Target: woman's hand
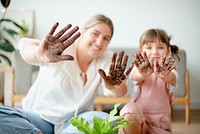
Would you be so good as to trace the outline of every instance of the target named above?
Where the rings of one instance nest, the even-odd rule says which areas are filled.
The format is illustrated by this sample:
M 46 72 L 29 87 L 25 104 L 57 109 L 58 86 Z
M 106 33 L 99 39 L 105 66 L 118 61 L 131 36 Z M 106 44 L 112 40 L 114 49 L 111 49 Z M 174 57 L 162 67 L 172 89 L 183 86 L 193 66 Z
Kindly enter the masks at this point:
M 68 47 L 72 44 L 73 44 L 76 39 L 80 36 L 80 32 L 77 32 L 79 28 L 77 26 L 72 29 L 69 31 L 67 31 L 71 28 L 71 24 L 69 24 L 62 29 L 57 33 L 54 36 L 54 33 L 57 27 L 58 27 L 58 23 L 54 24 L 48 35 L 44 38 L 39 46 L 37 51 L 35 55 L 36 58 L 41 62 L 56 62 L 66 60 L 73 60 L 74 58 L 70 55 L 62 55 L 62 52 Z
M 124 51 L 123 51 L 119 53 L 119 56 L 117 60 L 117 64 L 116 61 L 117 55 L 116 51 L 113 55 L 110 67 L 110 70 L 107 77 L 106 73 L 103 71 L 105 70 L 99 69 L 99 73 L 103 79 L 105 84 L 107 88 L 112 89 L 118 87 L 120 87 L 120 85 L 126 82 L 127 78 L 127 77 L 131 71 L 134 65 L 133 62 L 130 66 L 126 72 L 125 70 L 127 65 L 128 57 L 127 55 L 124 56 Z M 124 57 L 124 59 L 122 58 Z
M 165 55 L 164 57 L 160 62 L 156 61 L 158 60 L 154 61 L 154 67 L 155 65 L 154 71 L 156 75 L 160 78 L 164 78 L 166 76 L 170 73 L 172 69 L 175 69 L 175 65 L 174 64 L 175 60 L 170 56 L 166 57 Z

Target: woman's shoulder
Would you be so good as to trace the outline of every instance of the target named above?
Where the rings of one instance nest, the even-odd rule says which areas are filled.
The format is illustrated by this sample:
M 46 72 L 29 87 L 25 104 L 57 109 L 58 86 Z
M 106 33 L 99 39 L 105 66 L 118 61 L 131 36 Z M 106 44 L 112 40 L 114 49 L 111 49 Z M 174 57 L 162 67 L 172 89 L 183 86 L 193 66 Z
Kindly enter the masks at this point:
M 109 50 L 106 50 L 99 58 L 98 56 L 98 60 L 105 61 L 103 60 L 110 61 L 112 58 L 113 52 Z
M 76 54 L 76 52 L 77 44 L 75 43 L 69 46 L 64 50 L 62 54 L 69 54 L 75 56 Z
M 114 52 L 110 50 L 106 50 L 103 55 L 104 56 L 108 56 L 112 57 L 112 56 Z

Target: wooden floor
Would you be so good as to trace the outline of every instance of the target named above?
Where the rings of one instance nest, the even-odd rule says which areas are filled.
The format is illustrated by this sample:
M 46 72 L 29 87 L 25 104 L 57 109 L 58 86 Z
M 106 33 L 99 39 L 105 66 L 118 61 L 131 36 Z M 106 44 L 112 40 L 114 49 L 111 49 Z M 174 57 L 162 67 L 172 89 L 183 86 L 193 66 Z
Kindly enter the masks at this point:
M 185 122 L 185 115 L 184 110 L 173 110 L 172 115 L 172 128 L 173 134 L 200 134 L 200 110 L 191 110 L 191 121 L 190 125 L 187 125 Z
M 185 122 L 185 115 L 184 111 L 180 110 L 173 110 L 172 115 L 172 128 L 173 134 L 200 134 L 200 110 L 191 110 L 191 121 L 190 125 L 187 125 Z

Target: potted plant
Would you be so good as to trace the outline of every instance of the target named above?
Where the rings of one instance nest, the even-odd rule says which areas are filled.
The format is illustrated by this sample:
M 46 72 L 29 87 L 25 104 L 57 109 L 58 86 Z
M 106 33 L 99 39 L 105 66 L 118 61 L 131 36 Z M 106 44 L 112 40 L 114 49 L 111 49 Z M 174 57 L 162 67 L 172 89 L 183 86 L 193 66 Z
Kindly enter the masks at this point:
M 135 122 L 127 120 L 120 116 L 116 116 L 117 112 L 117 109 L 120 104 L 119 103 L 114 105 L 114 109 L 110 112 L 109 116 L 104 120 L 100 118 L 96 117 L 94 117 L 93 122 L 93 124 L 91 124 L 83 118 L 78 116 L 76 116 L 72 117 L 69 121 L 73 126 L 77 127 L 78 130 L 85 133 L 86 134 L 113 134 L 117 132 L 118 130 L 118 129 L 126 127 L 128 124 L 133 123 Z
M 9 19 L 5 17 L 8 7 L 10 3 L 10 0 L 1 0 L 1 3 L 5 9 L 4 10 L 3 15 L 0 20 L 0 51 L 1 49 L 0 56 L 0 62 L 4 62 L 8 65 L 11 66 L 12 64 L 10 58 L 3 52 L 12 52 L 16 50 L 14 46 L 14 44 L 17 39 L 20 36 L 26 35 L 29 31 L 28 27 L 24 21 L 23 20 L 22 25 L 20 25 L 13 20 Z M 12 27 L 8 27 L 11 25 L 12 25 Z M 4 25 L 7 24 L 9 25 Z

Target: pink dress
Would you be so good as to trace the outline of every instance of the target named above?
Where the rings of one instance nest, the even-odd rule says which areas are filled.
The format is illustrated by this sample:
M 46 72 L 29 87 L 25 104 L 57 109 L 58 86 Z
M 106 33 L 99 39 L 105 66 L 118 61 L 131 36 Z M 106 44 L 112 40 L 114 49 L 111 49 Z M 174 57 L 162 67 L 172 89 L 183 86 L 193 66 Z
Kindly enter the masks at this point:
M 135 83 L 135 90 L 136 88 L 135 97 L 133 101 L 133 102 L 126 104 L 119 114 L 123 116 L 128 113 L 128 114 L 132 114 L 137 122 L 141 125 L 143 134 L 168 134 L 172 133 L 171 130 L 171 103 L 173 98 L 173 94 L 170 89 L 172 85 L 167 84 L 163 82 L 163 80 L 159 78 L 153 73 L 153 74 L 149 76 L 143 81 L 139 83 Z M 174 72 L 177 77 L 177 73 L 176 70 L 171 71 Z

